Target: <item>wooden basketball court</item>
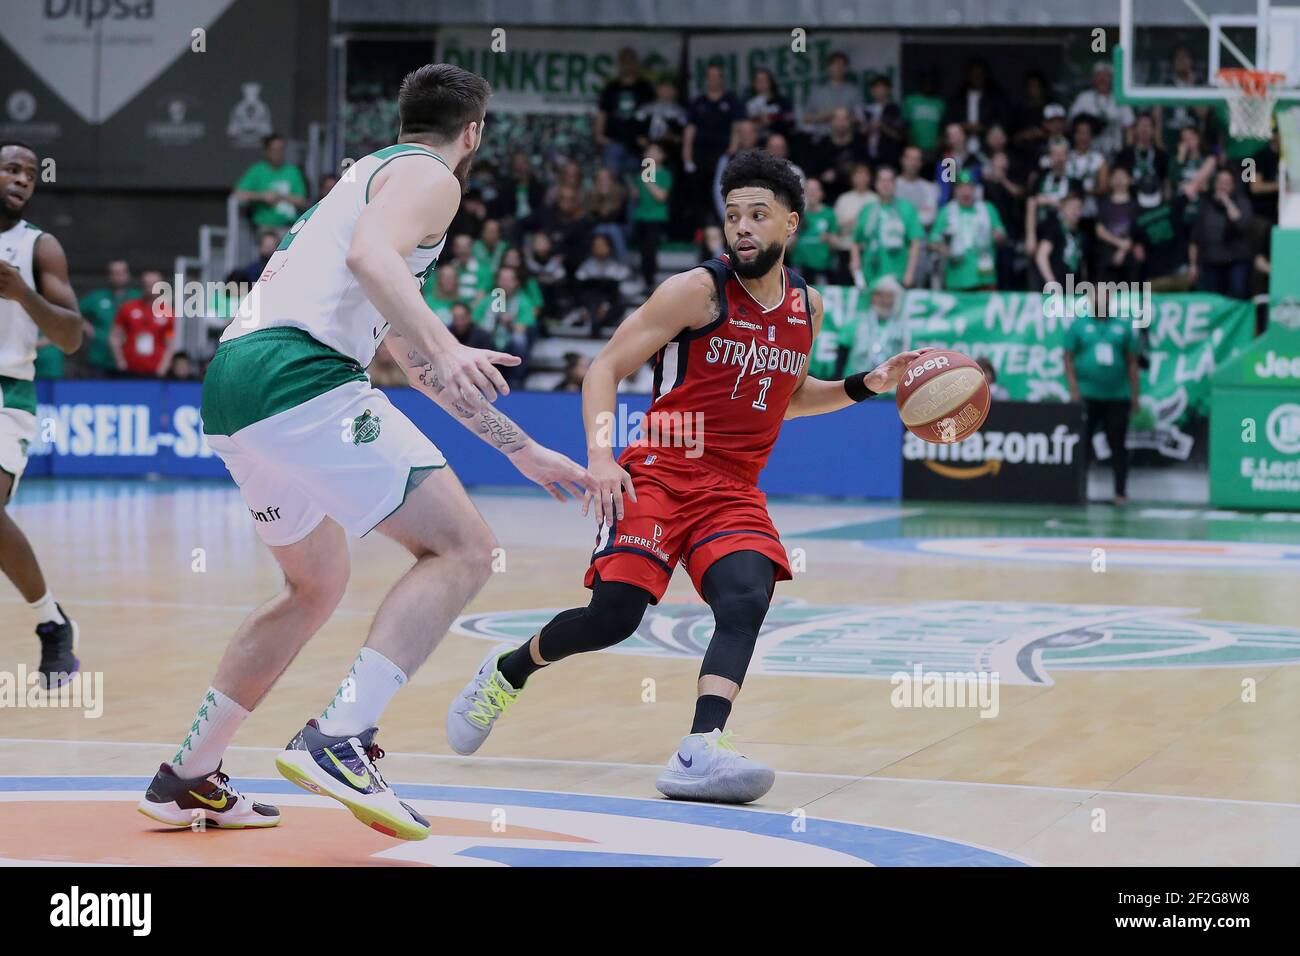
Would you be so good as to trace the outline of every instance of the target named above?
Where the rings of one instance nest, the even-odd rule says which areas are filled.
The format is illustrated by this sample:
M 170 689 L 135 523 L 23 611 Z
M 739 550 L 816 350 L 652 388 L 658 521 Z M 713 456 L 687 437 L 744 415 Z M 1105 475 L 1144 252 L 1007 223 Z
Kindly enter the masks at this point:
M 1296 517 L 1142 506 L 1077 508 L 774 503 L 774 517 L 801 573 L 780 588 L 731 722 L 742 750 L 778 769 L 777 786 L 752 809 L 694 806 L 659 799 L 652 781 L 689 725 L 700 655 L 711 629 L 707 611 L 681 573 L 635 637 L 618 649 L 569 660 L 537 675 L 476 758 L 455 757 L 444 740 L 445 707 L 495 640 L 523 640 L 556 609 L 586 602 L 581 580 L 595 531 L 576 511 L 539 496 L 478 493 L 474 498 L 504 548 L 504 566 L 392 706 L 380 727 L 386 777 L 436 824 L 429 841 L 403 845 L 367 830 L 331 802 L 300 792 L 275 775 L 273 753 L 328 701 L 365 636 L 371 612 L 410 559 L 380 537 L 353 542 L 353 578 L 341 608 L 242 729 L 224 767 L 239 785 L 283 806 L 283 825 L 266 832 L 159 832 L 133 805 L 158 763 L 170 757 L 240 617 L 278 588 L 278 570 L 257 539 L 233 483 L 28 482 L 13 511 L 32 538 L 58 598 L 80 622 L 87 681 L 102 680 L 102 699 L 54 709 L 10 698 L 0 710 L 0 861 L 80 863 L 577 865 L 626 864 L 1300 865 L 1300 630 L 1294 594 L 1300 560 Z M 1 595 L 0 673 L 13 682 L 37 661 L 37 646 L 17 594 Z

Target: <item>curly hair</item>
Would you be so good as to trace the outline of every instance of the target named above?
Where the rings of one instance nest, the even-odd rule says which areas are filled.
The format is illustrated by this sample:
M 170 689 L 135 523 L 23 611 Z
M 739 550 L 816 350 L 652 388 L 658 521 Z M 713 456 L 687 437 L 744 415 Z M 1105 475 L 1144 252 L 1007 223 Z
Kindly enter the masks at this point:
M 803 183 L 790 163 L 761 149 L 747 149 L 736 154 L 725 167 L 721 180 L 721 190 L 724 197 L 731 191 L 738 188 L 753 187 L 769 189 L 778 201 L 803 217 L 805 205 Z

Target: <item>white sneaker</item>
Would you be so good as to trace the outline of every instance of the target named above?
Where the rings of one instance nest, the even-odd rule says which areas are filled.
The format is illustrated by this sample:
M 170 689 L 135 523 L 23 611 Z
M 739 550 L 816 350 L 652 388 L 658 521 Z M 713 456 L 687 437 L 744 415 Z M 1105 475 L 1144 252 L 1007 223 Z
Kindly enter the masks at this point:
M 707 734 L 700 733 L 687 735 L 656 781 L 656 788 L 669 798 L 725 803 L 747 803 L 757 800 L 766 794 L 775 782 L 775 771 L 740 754 L 732 742 L 731 732 L 716 729 Z
M 512 687 L 496 667 L 501 656 L 513 650 L 512 646 L 504 644 L 496 647 L 485 657 L 475 675 L 451 703 L 447 715 L 446 729 L 448 741 L 453 750 L 462 755 L 474 754 L 487 738 L 496 720 L 505 713 L 518 697 L 519 692 Z

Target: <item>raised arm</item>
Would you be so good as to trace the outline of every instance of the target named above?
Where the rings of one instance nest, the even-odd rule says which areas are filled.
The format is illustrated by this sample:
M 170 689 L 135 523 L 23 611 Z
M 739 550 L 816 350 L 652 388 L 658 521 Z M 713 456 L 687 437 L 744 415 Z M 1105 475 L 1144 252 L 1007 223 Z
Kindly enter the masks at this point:
M 931 349 L 925 348 L 897 354 L 867 373 L 857 372 L 840 381 L 827 381 L 808 376 L 806 364 L 786 411 L 786 419 L 829 413 L 845 408 L 872 395 L 890 391 L 895 387 L 908 363 Z M 809 288 L 813 341 L 818 337 L 823 321 L 824 311 L 820 294 Z
M 600 521 L 607 523 L 624 515 L 623 492 L 636 500 L 631 477 L 614 459 L 612 434 L 618 383 L 642 366 L 665 345 L 687 328 L 705 326 L 718 317 L 720 308 L 712 278 L 704 269 L 696 269 L 666 279 L 644 303 L 622 322 L 609 342 L 593 362 L 583 381 L 583 411 L 588 453 L 588 469 L 596 485 L 595 512 Z
M 345 262 L 385 321 L 430 363 L 438 380 L 471 408 L 509 390 L 496 365 L 518 365 L 520 358 L 503 353 L 470 348 L 460 344 L 424 303 L 417 285 L 404 260 L 425 238 L 444 235 L 458 207 L 461 187 L 459 180 L 439 162 L 412 158 L 391 163 L 379 172 L 368 187 L 370 199 L 357 221 Z

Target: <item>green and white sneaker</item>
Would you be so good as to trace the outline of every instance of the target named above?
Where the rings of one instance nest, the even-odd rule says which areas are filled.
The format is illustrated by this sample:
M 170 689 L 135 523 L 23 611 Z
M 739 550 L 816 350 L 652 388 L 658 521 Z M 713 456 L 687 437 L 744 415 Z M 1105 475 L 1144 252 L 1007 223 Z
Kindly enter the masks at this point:
M 497 668 L 499 659 L 514 648 L 504 644 L 496 647 L 484 658 L 475 675 L 451 703 L 447 714 L 446 731 L 449 744 L 458 754 L 469 755 L 477 751 L 487 738 L 496 720 L 505 714 L 518 697 L 519 692 L 512 687 Z
M 768 792 L 775 782 L 775 774 L 773 770 L 739 753 L 732 741 L 732 732 L 715 729 L 707 734 L 700 733 L 687 735 L 656 781 L 656 789 L 669 798 L 724 803 L 744 804 L 758 800 Z

